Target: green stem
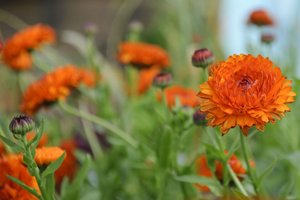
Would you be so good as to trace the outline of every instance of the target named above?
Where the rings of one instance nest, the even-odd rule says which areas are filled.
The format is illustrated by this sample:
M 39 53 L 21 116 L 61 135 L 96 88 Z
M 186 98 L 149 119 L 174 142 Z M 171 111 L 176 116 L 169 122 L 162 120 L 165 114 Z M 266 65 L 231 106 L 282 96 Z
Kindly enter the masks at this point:
M 247 192 L 246 191 L 240 181 L 237 177 L 233 170 L 232 169 L 228 163 L 226 166 L 229 173 L 231 177 L 235 184 L 244 196 L 248 196 Z
M 118 128 L 109 122 L 99 117 L 86 112 L 80 111 L 77 109 L 69 105 L 62 101 L 59 101 L 59 104 L 62 109 L 67 112 L 74 115 L 85 119 L 99 125 L 115 134 L 121 138 L 133 147 L 136 148 L 137 148 L 138 144 L 138 142 L 129 135 L 122 130 Z
M 30 146 L 28 146 L 27 140 L 25 134 L 23 137 L 22 135 L 21 142 L 23 143 L 25 151 L 23 156 L 23 160 L 24 162 L 27 166 L 29 171 L 30 171 L 31 175 L 35 177 L 41 193 L 40 199 L 43 200 L 47 200 L 47 196 L 42 183 L 42 179 L 41 178 L 39 169 L 34 159 L 33 155 L 31 151 Z M 25 156 L 27 156 L 27 159 L 25 159 Z
M 247 171 L 249 172 L 250 178 L 251 180 L 256 194 L 258 194 L 258 188 L 256 182 L 256 177 L 250 165 L 248 154 L 246 148 L 246 146 L 245 137 L 242 132 L 240 132 L 240 137 L 241 141 L 242 151 L 244 158 L 245 161 L 247 166 Z
M 88 142 L 95 157 L 101 157 L 103 156 L 103 152 L 96 136 L 94 131 L 92 129 L 90 125 L 86 120 L 82 119 L 81 119 L 83 126 L 84 131 Z M 83 104 L 79 104 L 79 106 L 80 112 L 84 112 L 86 109 Z

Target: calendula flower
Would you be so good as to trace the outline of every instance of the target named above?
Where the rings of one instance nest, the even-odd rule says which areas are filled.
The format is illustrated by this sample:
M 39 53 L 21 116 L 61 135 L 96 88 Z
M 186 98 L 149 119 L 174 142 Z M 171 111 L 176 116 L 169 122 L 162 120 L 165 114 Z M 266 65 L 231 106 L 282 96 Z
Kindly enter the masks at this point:
M 37 147 L 41 147 L 46 146 L 46 145 L 48 142 L 48 137 L 46 133 L 43 133 L 41 137 Z M 28 141 L 31 141 L 36 135 L 36 133 L 34 132 L 30 132 L 26 134 L 26 137 Z
M 64 140 L 60 146 L 60 148 L 66 151 L 66 156 L 62 164 L 59 169 L 55 172 L 55 179 L 58 186 L 60 185 L 63 180 L 64 177 L 69 177 L 67 178 L 72 179 L 75 174 L 77 170 L 78 165 L 77 164 L 77 160 L 74 153 L 77 147 L 75 140 L 66 140 L 65 142 Z
M 292 82 L 282 75 L 280 68 L 276 67 L 270 60 L 259 55 L 255 57 L 251 55 L 231 55 L 226 61 L 215 64 L 211 69 L 211 73 L 207 82 L 200 85 L 200 91 L 198 95 L 200 98 L 200 110 L 207 114 L 208 126 L 221 126 L 221 130 L 222 134 L 226 134 L 232 127 L 239 126 L 246 136 L 250 127 L 255 126 L 259 130 L 263 131 L 265 126 L 269 122 L 275 122 L 275 119 L 281 119 L 286 111 L 291 111 L 287 104 L 293 102 L 296 95 L 292 90 L 291 86 Z
M 208 165 L 206 156 L 204 155 L 202 155 L 197 159 L 196 164 L 197 175 L 205 177 L 213 177 L 214 174 L 218 179 L 221 183 L 223 180 L 223 164 L 219 161 L 216 160 L 215 163 L 215 172 L 213 173 L 210 169 Z M 235 174 L 236 174 L 238 178 L 243 179 L 243 177 L 246 173 L 246 171 L 241 162 L 238 160 L 237 156 L 233 154 L 228 160 L 227 162 L 230 166 Z M 200 191 L 205 192 L 209 192 L 210 190 L 207 186 L 199 184 L 195 184 L 195 185 Z M 227 151 L 224 153 L 227 154 Z
M 194 90 L 182 87 L 182 86 L 175 85 L 167 88 L 163 91 L 166 98 L 166 102 L 168 106 L 170 108 L 174 106 L 177 98 L 179 100 L 182 106 L 195 107 L 199 105 L 199 99 L 197 98 L 197 94 Z M 162 94 L 160 93 L 158 93 L 157 97 L 159 101 L 162 101 Z
M 35 189 L 39 193 L 39 189 L 35 178 L 29 174 L 29 173 L 25 165 L 24 166 L 22 162 L 20 162 L 19 158 L 13 155 L 14 156 L 5 156 L 0 158 L 0 197 L 1 200 L 33 200 L 37 199 L 37 198 L 17 184 L 10 180 L 7 176 L 8 175 L 12 176 L 20 180 L 26 184 L 28 186 Z
M 168 55 L 163 49 L 158 46 L 150 44 L 135 42 L 124 42 L 119 46 L 118 59 L 120 63 L 125 64 L 130 64 L 140 69 L 141 68 L 148 68 L 154 66 L 158 66 L 162 68 L 168 67 L 169 65 L 169 59 Z
M 46 25 L 40 24 L 28 27 L 21 31 L 17 33 L 6 41 L 2 53 L 3 61 L 11 68 L 18 71 L 21 70 L 25 70 L 29 69 L 32 65 L 32 59 L 30 53 L 33 50 L 37 48 L 41 45 L 45 43 L 52 43 L 56 40 L 55 31 L 50 27 Z
M 33 83 L 28 87 L 24 93 L 22 102 L 21 107 L 21 111 L 29 115 L 32 115 L 39 110 L 42 106 L 51 104 L 61 99 L 65 99 L 71 92 L 71 91 L 77 87 L 82 83 L 90 87 L 94 86 L 95 82 L 95 75 L 91 72 L 81 68 L 78 68 L 72 65 L 68 65 L 61 67 L 57 68 L 53 71 L 47 74 L 38 81 Z
M 157 67 L 152 67 L 152 68 L 140 70 L 139 73 L 138 82 L 138 86 L 137 90 L 138 94 L 142 94 L 146 92 L 151 86 L 154 78 L 156 75 L 160 73 L 160 69 Z
M 253 24 L 259 26 L 264 26 L 273 25 L 274 23 L 273 19 L 271 17 L 267 11 L 262 9 L 257 9 L 259 10 L 254 10 L 250 15 L 248 21 L 249 24 Z

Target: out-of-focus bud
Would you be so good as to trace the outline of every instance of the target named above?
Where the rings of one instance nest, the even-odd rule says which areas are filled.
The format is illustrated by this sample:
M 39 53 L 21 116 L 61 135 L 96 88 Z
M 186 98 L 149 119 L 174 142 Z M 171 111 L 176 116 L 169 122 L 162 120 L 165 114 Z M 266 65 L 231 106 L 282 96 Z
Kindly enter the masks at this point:
M 91 22 L 87 22 L 84 26 L 84 30 L 86 34 L 91 35 L 96 35 L 94 34 L 98 33 L 99 28 L 96 24 Z
M 274 22 L 272 18 L 266 10 L 262 9 L 259 9 L 252 11 L 250 15 L 249 16 L 248 20 L 248 24 L 252 24 L 258 26 L 270 26 L 274 25 Z
M 205 126 L 207 122 L 206 118 L 206 114 L 201 111 L 198 109 L 197 109 L 193 115 L 193 120 L 195 125 L 201 126 Z
M 262 34 L 261 37 L 261 42 L 266 43 L 264 44 L 269 44 L 273 42 L 275 38 L 276 37 L 272 34 L 269 34 L 265 33 L 267 34 Z
M 29 117 L 25 115 L 20 115 L 15 117 L 14 117 L 11 122 L 9 126 L 10 131 L 15 135 L 24 135 L 29 132 L 32 131 L 35 125 L 33 120 Z
M 172 81 L 172 74 L 168 72 L 160 72 L 160 73 L 156 75 L 153 79 L 153 85 L 159 88 L 163 89 L 170 85 Z
M 206 67 L 214 62 L 214 57 L 213 53 L 206 48 L 202 48 L 195 51 L 192 57 L 192 64 L 196 67 L 206 68 Z

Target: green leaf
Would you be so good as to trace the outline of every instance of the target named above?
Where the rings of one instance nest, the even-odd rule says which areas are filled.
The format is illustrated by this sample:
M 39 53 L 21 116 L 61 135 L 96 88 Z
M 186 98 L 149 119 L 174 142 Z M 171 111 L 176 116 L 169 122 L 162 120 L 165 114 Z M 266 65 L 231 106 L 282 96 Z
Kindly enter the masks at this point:
M 11 149 L 15 152 L 23 152 L 24 149 L 16 143 L 10 139 L 7 138 L 1 135 L 0 134 L 0 139 L 11 148 L 13 148 Z
M 183 182 L 191 183 L 195 183 L 205 185 L 209 187 L 209 188 L 215 195 L 220 196 L 222 195 L 222 187 L 218 180 L 217 180 L 213 178 L 202 177 L 197 175 L 185 175 L 183 176 L 175 177 L 176 180 Z
M 54 174 L 52 174 L 54 173 L 50 174 L 44 178 L 46 179 L 42 180 L 45 181 L 45 186 L 46 192 L 45 192 L 48 198 L 46 199 L 54 199 L 55 193 L 55 183 Z
M 275 159 L 263 172 L 258 179 L 258 187 L 260 187 L 264 178 L 271 173 L 275 166 L 277 162 L 277 159 Z
M 41 198 L 37 191 L 34 189 L 26 185 L 25 183 L 18 179 L 12 176 L 8 175 L 6 176 L 12 181 L 20 186 L 24 189 L 29 192 L 35 196 L 39 199 Z
M 43 172 L 42 174 L 42 178 L 44 178 L 49 175 L 51 174 L 55 174 L 54 173 L 61 165 L 64 160 L 65 156 L 65 151 L 60 157 L 49 165 L 47 167 Z
M 36 134 L 34 138 L 28 143 L 28 146 L 32 148 L 32 149 L 36 149 L 41 138 L 43 133 L 44 127 L 44 122 L 42 119 L 41 123 L 38 128 L 36 132 Z
M 64 189 L 65 193 L 61 195 L 61 200 L 68 200 L 70 199 L 75 200 L 79 198 L 79 194 L 83 183 L 87 176 L 87 174 L 91 164 L 91 157 L 88 155 L 87 155 L 85 160 L 77 174 L 75 178 L 72 182 L 71 184 L 65 185 L 65 187 Z

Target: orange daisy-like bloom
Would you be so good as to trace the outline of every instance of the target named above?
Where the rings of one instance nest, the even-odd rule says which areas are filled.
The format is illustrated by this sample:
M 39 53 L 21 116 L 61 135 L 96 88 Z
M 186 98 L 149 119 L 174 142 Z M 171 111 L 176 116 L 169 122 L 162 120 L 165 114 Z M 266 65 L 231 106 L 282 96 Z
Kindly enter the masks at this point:
M 36 24 L 38 25 L 31 26 L 15 34 L 14 36 L 7 40 L 4 46 L 2 54 L 4 62 L 10 67 L 15 70 L 25 70 L 29 69 L 32 65 L 32 59 L 30 55 L 30 52 L 44 43 L 53 43 L 56 39 L 55 31 L 50 27 L 46 25 L 40 24 Z
M 30 85 L 24 93 L 22 102 L 21 107 L 21 111 L 27 115 L 31 115 L 38 111 L 42 106 L 54 103 L 58 100 L 66 98 L 70 94 L 73 89 L 77 87 L 82 83 L 90 87 L 94 86 L 96 78 L 93 73 L 84 69 L 78 68 L 72 65 L 65 65 L 67 66 L 60 67 L 51 72 L 47 74 L 42 78 L 36 82 Z
M 274 23 L 273 19 L 270 16 L 268 12 L 262 9 L 258 9 L 260 10 L 256 10 L 251 13 L 248 20 L 248 23 L 253 24 L 259 26 L 264 26 L 273 25 Z
M 222 134 L 226 134 L 232 127 L 239 126 L 245 135 L 247 135 L 250 127 L 254 126 L 263 132 L 265 125 L 269 122 L 275 122 L 275 118 L 279 119 L 284 116 L 284 113 L 291 110 L 286 104 L 293 102 L 296 95 L 292 90 L 291 85 L 291 80 L 287 80 L 282 74 L 281 70 L 277 67 L 268 59 L 261 56 L 254 57 L 251 55 L 234 55 L 229 57 L 226 61 L 215 64 L 211 69 L 211 73 L 207 82 L 200 85 L 200 91 L 198 95 L 200 98 L 200 110 L 207 114 L 208 125 L 213 126 L 221 126 L 221 130 Z
M 29 174 L 28 170 L 16 156 L 5 156 L 0 159 L 0 198 L 2 200 L 33 200 L 38 199 L 20 186 L 9 179 L 8 179 L 7 175 L 13 176 L 14 177 L 20 180 L 30 187 L 35 189 L 35 190 L 39 192 L 39 189 L 35 178 Z
M 208 177 L 213 177 L 213 173 L 212 172 L 208 166 L 207 159 L 205 155 L 201 155 L 197 160 L 196 162 L 196 166 L 197 174 L 200 176 Z M 229 158 L 229 159 L 227 162 L 230 166 L 236 175 L 237 175 L 241 180 L 246 173 L 246 172 L 245 168 L 242 165 L 242 164 L 234 154 Z M 217 161 L 215 161 L 215 171 L 214 173 L 220 182 L 221 181 L 223 180 L 223 165 L 221 162 Z M 209 192 L 210 190 L 207 185 L 196 184 L 195 185 L 200 191 L 205 192 Z M 225 154 L 227 154 L 226 151 Z
M 76 149 L 77 146 L 75 141 L 73 140 L 66 140 L 59 146 L 66 151 L 67 155 L 59 169 L 55 172 L 55 179 L 58 186 L 60 185 L 63 180 L 64 177 L 68 177 L 68 178 L 72 179 L 75 174 L 77 170 L 77 160 L 74 153 Z
M 35 157 L 34 158 L 37 164 L 37 165 L 41 166 L 44 165 L 48 165 L 52 162 L 58 159 L 64 152 L 65 151 L 58 147 L 40 147 L 42 148 L 37 148 L 35 153 Z
M 157 74 L 159 74 L 161 70 L 160 69 L 156 67 L 153 67 L 149 69 L 144 69 L 139 72 L 138 85 L 138 86 L 137 90 L 138 94 L 142 94 L 146 92 L 151 86 L 154 78 Z
M 194 90 L 185 88 L 181 86 L 174 85 L 174 86 L 169 87 L 164 90 L 164 93 L 166 97 L 166 101 L 169 108 L 173 107 L 175 105 L 176 99 L 180 99 L 179 100 L 182 106 L 195 107 L 199 105 L 199 99 L 197 98 L 197 94 Z M 162 96 L 159 92 L 157 96 L 157 97 L 160 102 L 162 100 Z
M 43 133 L 42 137 L 41 137 L 37 147 L 41 147 L 45 146 L 48 142 L 48 136 L 44 133 Z M 34 132 L 30 132 L 26 134 L 26 137 L 28 141 L 31 141 L 36 135 L 36 133 Z
M 130 64 L 138 68 L 148 68 L 154 66 L 158 66 L 162 68 L 168 67 L 169 65 L 169 59 L 168 55 L 163 49 L 158 46 L 150 44 L 134 42 L 123 42 L 119 47 L 118 60 L 123 64 Z

